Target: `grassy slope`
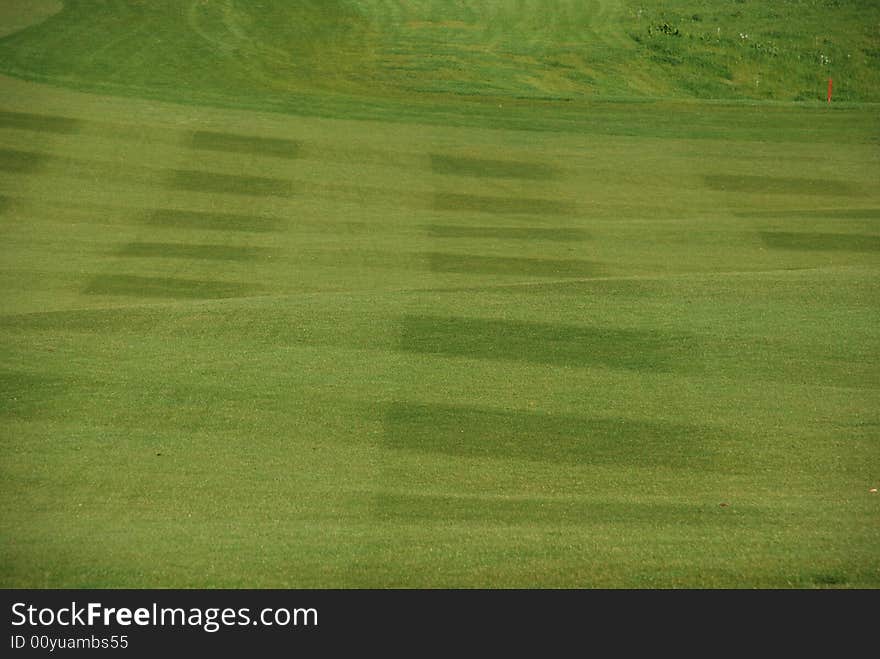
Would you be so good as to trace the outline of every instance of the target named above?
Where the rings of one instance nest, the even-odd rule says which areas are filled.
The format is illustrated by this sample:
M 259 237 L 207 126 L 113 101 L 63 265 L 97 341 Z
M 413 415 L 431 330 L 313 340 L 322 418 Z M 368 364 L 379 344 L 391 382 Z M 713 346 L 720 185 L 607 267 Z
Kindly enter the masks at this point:
M 876 106 L 693 102 L 717 83 L 692 84 L 711 50 L 674 65 L 658 61 L 640 26 L 721 22 L 725 33 L 756 24 L 766 3 L 743 3 L 736 22 L 699 4 L 640 3 L 643 14 L 616 3 L 493 3 L 311 3 L 291 22 L 289 3 L 186 3 L 67 3 L 65 14 L 0 42 L 3 68 L 27 77 L 130 97 L 112 99 L 4 79 L 0 109 L 2 524 L 0 583 L 7 586 L 338 586 L 875 587 L 880 585 L 877 546 L 878 394 L 877 254 L 880 250 Z M 785 3 L 775 29 L 795 35 L 793 16 L 827 26 L 851 48 L 865 48 L 851 4 L 822 10 L 812 3 Z M 792 67 L 785 79 L 800 95 L 810 71 Z M 751 97 L 734 72 L 723 95 Z M 731 72 L 738 41 L 717 47 Z M 852 79 L 870 80 L 876 67 L 854 65 Z M 849 97 L 869 101 L 876 86 L 864 85 Z M 132 99 L 137 95 L 183 102 L 185 106 Z
M 567 0 L 474 2 L 367 0 L 252 3 L 229 0 L 96 3 L 82 0 L 66 2 L 64 12 L 30 31 L 6 39 L 0 46 L 0 69 L 18 75 L 84 88 L 140 95 L 302 111 L 376 113 L 400 105 L 446 105 L 475 97 L 579 100 L 601 98 L 659 97 L 794 100 L 823 100 L 829 76 L 835 78 L 840 101 L 880 101 L 880 54 L 877 49 L 880 9 L 874 1 L 790 0 L 786 2 L 628 2 Z

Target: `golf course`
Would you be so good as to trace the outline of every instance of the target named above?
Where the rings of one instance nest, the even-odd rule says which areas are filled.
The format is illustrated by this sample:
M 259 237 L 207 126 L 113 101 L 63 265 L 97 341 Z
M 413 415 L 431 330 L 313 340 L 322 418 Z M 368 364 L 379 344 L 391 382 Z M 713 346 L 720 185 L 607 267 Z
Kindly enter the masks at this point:
M 880 2 L 866 0 L 1 0 L 0 19 L 0 583 L 2 588 L 373 589 L 877 589 L 880 581 Z

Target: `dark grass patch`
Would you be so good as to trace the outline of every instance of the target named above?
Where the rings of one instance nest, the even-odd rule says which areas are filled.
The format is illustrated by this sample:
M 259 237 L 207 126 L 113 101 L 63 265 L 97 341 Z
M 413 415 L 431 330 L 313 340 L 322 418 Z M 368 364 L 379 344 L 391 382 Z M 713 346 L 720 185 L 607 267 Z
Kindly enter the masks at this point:
M 49 162 L 52 157 L 48 154 L 10 149 L 0 149 L 0 171 L 4 171 L 12 173 L 31 173 L 39 170 Z
M 4 195 L 0 195 L 0 215 L 7 213 L 12 207 L 13 203 L 11 198 Z
M 436 272 L 451 273 L 486 274 L 544 277 L 572 277 L 576 278 L 593 277 L 603 273 L 603 269 L 601 265 L 591 261 L 513 257 L 502 257 L 465 255 L 435 252 L 426 254 L 432 271 Z
M 655 331 L 614 328 L 586 327 L 535 322 L 421 315 L 404 317 L 398 347 L 403 352 L 481 359 L 582 367 L 595 366 L 641 370 L 679 370 L 694 360 L 695 342 L 692 336 Z
M 665 283 L 656 280 L 644 279 L 623 279 L 601 279 L 585 281 L 568 281 L 537 283 L 527 286 L 518 286 L 512 285 L 508 290 L 517 295 L 545 295 L 549 294 L 570 296 L 607 297 L 637 299 L 652 298 L 665 291 Z M 503 291 L 505 287 L 501 286 L 490 289 Z
M 663 285 L 654 281 L 642 279 L 576 279 L 540 282 L 532 281 L 525 285 L 519 281 L 514 281 L 508 284 L 491 283 L 486 285 L 468 285 L 430 288 L 425 290 L 436 293 L 481 292 L 490 292 L 494 295 L 507 294 L 514 296 L 545 296 L 550 295 L 583 297 L 610 296 L 639 299 L 655 296 L 663 289 Z
M 860 194 L 859 190 L 854 186 L 845 182 L 825 179 L 747 175 L 710 175 L 705 177 L 706 184 L 714 190 L 720 191 L 756 194 L 822 195 L 855 196 Z
M 765 217 L 785 219 L 790 218 L 829 219 L 839 219 L 844 220 L 848 219 L 867 220 L 880 219 L 880 209 L 872 208 L 849 208 L 845 209 L 798 209 L 794 210 L 758 211 L 737 212 L 733 215 L 740 217 Z
M 483 178 L 505 178 L 535 180 L 553 180 L 561 177 L 561 173 L 558 168 L 542 163 L 484 159 L 434 154 L 430 154 L 432 171 L 436 174 L 447 174 Z
M 476 212 L 499 215 L 521 214 L 528 215 L 542 215 L 562 216 L 574 214 L 575 208 L 571 203 L 548 199 L 513 197 L 497 197 L 455 193 L 435 193 L 434 198 L 434 209 L 440 211 Z
M 520 459 L 574 465 L 605 464 L 682 467 L 697 465 L 705 467 L 713 457 L 710 447 L 723 441 L 723 433 L 713 428 L 649 420 L 630 420 L 615 418 L 599 418 L 520 411 L 490 410 L 461 406 L 399 402 L 391 405 L 386 413 L 384 443 L 387 448 L 465 457 Z
M 150 213 L 144 223 L 153 226 L 188 229 L 262 233 L 278 231 L 281 223 L 278 219 L 252 215 L 160 209 Z
M 625 519 L 628 524 L 653 526 L 662 525 L 727 525 L 740 522 L 742 515 L 734 515 L 729 511 L 712 504 L 660 503 L 585 500 L 581 499 L 566 500 L 532 497 L 449 496 L 424 494 L 402 494 L 386 492 L 377 494 L 374 501 L 374 512 L 377 517 L 398 521 L 437 522 L 447 521 L 503 524 L 542 525 L 552 526 L 571 525 L 616 524 Z M 756 511 L 750 507 L 748 518 L 754 518 Z
M 273 348 L 280 346 L 302 345 L 380 350 L 386 350 L 393 346 L 393 338 L 371 336 L 369 320 L 363 321 L 355 331 L 341 328 L 336 315 L 324 316 L 317 313 L 306 320 L 274 306 L 270 313 L 263 313 L 248 305 L 234 309 L 228 306 L 201 305 L 170 310 L 165 306 L 143 305 L 135 307 L 128 306 L 6 314 L 0 314 L 0 330 L 9 334 L 44 333 L 62 336 L 73 333 L 137 335 L 148 333 L 152 336 L 164 336 L 172 340 L 179 338 L 190 339 L 196 329 L 199 337 L 226 340 L 232 335 L 235 342 L 244 342 L 251 347 L 258 346 Z M 118 294 L 132 295 L 203 298 L 210 293 L 215 293 L 214 297 L 232 297 L 263 292 L 258 285 L 228 284 L 175 279 L 171 280 L 137 276 L 107 276 L 93 280 L 96 295 L 109 289 Z
M 271 138 L 210 131 L 196 131 L 190 134 L 189 145 L 194 149 L 218 151 L 294 159 L 299 157 L 302 145 L 299 141 L 279 138 Z
M 819 573 L 808 577 L 808 581 L 813 585 L 817 587 L 838 588 L 845 586 L 849 580 L 845 574 L 839 573 Z
M 123 247 L 117 254 L 121 256 L 190 259 L 241 261 L 263 258 L 272 252 L 266 248 L 243 246 L 169 243 L 133 242 Z
M 122 167 L 117 163 L 71 157 L 41 152 L 24 151 L 11 149 L 0 149 L 0 170 L 18 173 L 34 173 L 50 165 L 53 173 L 93 183 L 98 180 L 106 184 L 119 182 L 140 184 L 151 183 L 160 170 L 144 166 L 129 164 Z
M 292 181 L 274 178 L 213 173 L 199 170 L 171 170 L 169 180 L 169 188 L 193 192 L 222 193 L 256 196 L 272 196 L 287 197 L 294 194 L 294 186 Z
M 585 241 L 588 237 L 588 233 L 580 229 L 562 228 L 509 227 L 473 226 L 446 225 L 431 224 L 427 226 L 429 235 L 436 238 L 489 239 L 533 241 L 572 242 Z
M 64 393 L 69 387 L 60 379 L 18 371 L 0 370 L 0 417 L 29 419 L 37 417 L 44 413 L 51 401 Z
M 880 251 L 880 236 L 867 234 L 844 234 L 809 232 L 788 232 L 769 231 L 760 233 L 763 243 L 773 249 L 805 251 L 839 251 L 872 252 Z
M 10 332 L 47 332 L 51 333 L 88 332 L 97 332 L 105 334 L 128 330 L 136 331 L 143 330 L 154 331 L 158 322 L 154 314 L 147 313 L 136 313 L 129 309 L 94 309 L 90 310 L 63 310 L 4 315 L 0 313 L 0 329 Z
M 73 134 L 79 132 L 82 124 L 79 120 L 60 116 L 4 111 L 0 111 L 0 128 L 7 128 L 61 134 Z
M 245 296 L 254 292 L 255 287 L 247 284 L 174 278 L 148 277 L 125 275 L 102 275 L 93 278 L 84 292 L 91 295 L 125 296 L 147 298 L 176 298 L 213 299 Z

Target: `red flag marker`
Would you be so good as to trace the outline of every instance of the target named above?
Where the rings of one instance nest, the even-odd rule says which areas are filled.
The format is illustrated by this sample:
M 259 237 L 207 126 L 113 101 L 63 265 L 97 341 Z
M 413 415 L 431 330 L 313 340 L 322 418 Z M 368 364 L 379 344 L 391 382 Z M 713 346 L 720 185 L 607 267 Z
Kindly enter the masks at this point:
M 833 82 L 831 78 L 829 78 L 828 83 L 827 98 L 827 102 L 830 103 L 832 99 L 832 82 Z

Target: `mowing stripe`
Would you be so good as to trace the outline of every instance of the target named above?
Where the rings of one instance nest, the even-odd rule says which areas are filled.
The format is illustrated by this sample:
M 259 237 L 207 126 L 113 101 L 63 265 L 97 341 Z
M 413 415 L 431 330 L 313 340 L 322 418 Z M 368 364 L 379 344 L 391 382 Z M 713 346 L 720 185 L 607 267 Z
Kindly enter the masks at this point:
M 425 254 L 432 272 L 503 275 L 558 278 L 562 277 L 581 278 L 598 276 L 606 272 L 603 265 L 592 261 L 511 257 L 481 256 L 432 252 Z
M 194 131 L 188 135 L 188 145 L 193 149 L 217 151 L 294 159 L 299 157 L 302 145 L 300 141 L 287 139 L 250 136 L 229 133 L 206 131 Z
M 498 197 L 456 193 L 439 192 L 434 195 L 434 209 L 440 211 L 473 212 L 501 215 L 518 214 L 536 215 L 540 216 L 549 215 L 573 215 L 576 209 L 573 204 L 557 200 L 535 198 L 513 197 Z
M 481 178 L 503 178 L 533 180 L 555 180 L 561 178 L 561 171 L 555 167 L 541 163 L 481 159 L 475 158 L 434 154 L 430 154 L 431 165 L 432 171 L 436 174 L 454 175 Z
M 252 285 L 239 283 L 172 278 L 149 277 L 125 275 L 100 275 L 94 277 L 83 292 L 92 295 L 125 296 L 143 298 L 176 298 L 209 299 L 241 297 L 254 293 L 257 289 Z
M 862 219 L 873 220 L 880 219 L 880 208 L 833 208 L 831 209 L 806 209 L 784 210 L 758 210 L 733 213 L 735 217 L 754 218 L 778 218 L 783 219 L 792 218 L 815 219 Z
M 843 196 L 861 196 L 861 191 L 851 184 L 841 181 L 826 179 L 741 175 L 712 175 L 704 177 L 708 188 L 719 191 L 756 194 L 822 195 Z
M 159 243 L 153 242 L 133 242 L 126 245 L 117 252 L 118 256 L 133 257 L 168 258 L 207 260 L 240 261 L 254 260 L 267 257 L 274 252 L 267 248 L 243 246 L 206 244 Z
M 880 236 L 867 234 L 847 234 L 799 232 L 766 231 L 760 233 L 763 243 L 772 249 L 810 251 L 840 251 L 871 252 L 880 251 Z
M 215 131 L 185 131 L 181 133 L 163 127 L 144 124 L 129 124 L 52 115 L 0 110 L 0 129 L 50 133 L 65 135 L 75 134 L 88 138 L 94 137 L 122 142 L 180 147 L 190 150 L 222 152 L 288 160 L 306 159 L 326 163 L 341 163 L 348 167 L 352 165 L 404 169 L 411 172 L 424 165 L 424 154 L 372 148 L 358 144 L 345 143 L 344 147 L 335 142 L 309 143 L 297 139 L 257 136 Z
M 433 224 L 426 226 L 429 237 L 437 238 L 486 239 L 532 241 L 575 242 L 587 240 L 588 234 L 585 230 L 564 228 L 507 227 L 446 225 Z
M 28 174 L 38 171 L 47 165 L 51 158 L 48 154 L 10 149 L 0 149 L 0 171 L 20 174 L 24 173 Z
M 294 185 L 292 181 L 284 179 L 254 176 L 223 174 L 198 170 L 179 169 L 170 171 L 170 179 L 166 185 L 172 189 L 194 192 L 204 192 L 216 194 L 236 194 L 252 196 L 268 196 L 289 197 L 294 194 Z
M 579 367 L 598 366 L 635 370 L 670 371 L 691 367 L 697 354 L 695 337 L 686 334 L 632 329 L 589 327 L 533 322 L 421 315 L 403 317 L 398 349 L 402 352 L 439 355 L 477 359 L 522 362 Z
M 37 375 L 27 372 L 4 370 L 0 370 L 0 418 L 15 418 L 24 419 L 39 418 L 45 414 L 47 403 L 63 394 L 69 387 L 63 380 L 41 374 Z
M 177 210 L 173 209 L 158 209 L 148 212 L 144 223 L 151 226 L 187 229 L 260 233 L 280 231 L 282 227 L 280 219 L 254 215 Z
M 387 448 L 473 458 L 522 459 L 571 465 L 627 463 L 640 466 L 711 467 L 713 452 L 722 449 L 726 435 L 716 428 L 651 420 L 632 420 L 617 418 L 597 418 L 513 410 L 493 410 L 463 406 L 397 402 L 390 405 L 386 415 L 383 445 Z
M 21 314 L 0 314 L 0 329 L 9 332 L 43 332 L 54 334 L 61 332 L 93 333 L 98 332 L 105 335 L 118 332 L 131 332 L 136 333 L 146 330 L 154 331 L 162 325 L 157 323 L 157 315 L 149 310 L 128 308 L 113 308 L 81 309 L 33 312 Z
M 611 501 L 596 501 L 592 499 L 555 499 L 543 497 L 500 497 L 469 495 L 445 495 L 380 492 L 374 496 L 374 514 L 377 518 L 398 521 L 424 522 L 453 521 L 459 523 L 473 522 L 480 524 L 543 526 L 583 526 L 617 524 L 624 519 L 629 524 L 656 527 L 659 520 L 675 520 L 666 525 L 720 525 L 727 529 L 738 520 L 740 525 L 753 523 L 756 515 L 762 515 L 762 511 L 752 506 L 737 506 L 737 516 L 713 503 L 704 505 L 680 503 Z
M 345 183 L 315 183 L 282 178 L 221 173 L 197 169 L 170 169 L 100 160 L 95 160 L 27 150 L 0 149 L 0 170 L 18 174 L 29 174 L 49 168 L 52 175 L 100 183 L 100 189 L 105 192 L 109 183 L 154 187 L 161 186 L 167 190 L 262 197 L 290 198 L 294 196 L 307 196 L 342 203 L 389 205 L 394 207 L 409 206 L 422 209 L 428 207 L 443 211 L 487 213 L 497 215 L 531 215 L 537 218 L 575 214 L 574 204 L 557 200 L 521 197 L 492 197 L 467 194 L 402 191 L 399 186 L 378 187 Z
M 0 150 L 0 169 L 20 174 L 33 174 L 39 171 L 40 175 L 48 175 L 84 181 L 103 191 L 113 191 L 111 184 L 129 184 L 153 186 L 161 179 L 166 170 L 141 165 L 127 164 L 58 155 L 41 151 Z M 51 186 L 45 186 L 47 193 L 51 191 Z
M 236 194 L 250 196 L 266 196 L 289 197 L 294 194 L 294 182 L 288 179 L 218 173 L 201 170 L 156 168 L 142 165 L 126 165 L 122 167 L 117 163 L 54 155 L 49 153 L 0 148 L 0 171 L 29 174 L 44 168 L 51 163 L 53 173 L 91 181 L 137 183 L 147 183 L 152 186 L 164 179 L 164 186 L 169 189 L 217 194 Z
M 60 116 L 6 111 L 0 110 L 0 128 L 4 128 L 61 134 L 74 134 L 80 131 L 82 122 L 75 119 Z
M 491 283 L 457 286 L 435 287 L 428 289 L 418 289 L 421 293 L 427 292 L 440 294 L 447 293 L 490 293 L 494 295 L 509 295 L 513 296 L 528 295 L 546 296 L 550 294 L 558 296 L 573 296 L 582 298 L 586 295 L 612 295 L 616 297 L 643 298 L 654 296 L 664 287 L 664 278 L 633 275 L 625 276 L 605 276 L 537 281 L 519 281 L 507 283 Z

